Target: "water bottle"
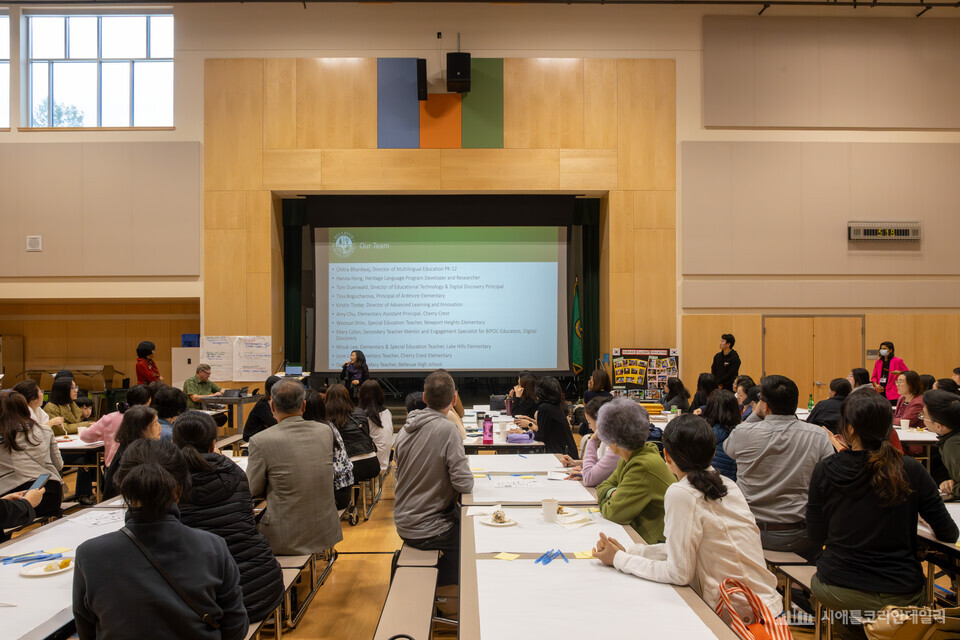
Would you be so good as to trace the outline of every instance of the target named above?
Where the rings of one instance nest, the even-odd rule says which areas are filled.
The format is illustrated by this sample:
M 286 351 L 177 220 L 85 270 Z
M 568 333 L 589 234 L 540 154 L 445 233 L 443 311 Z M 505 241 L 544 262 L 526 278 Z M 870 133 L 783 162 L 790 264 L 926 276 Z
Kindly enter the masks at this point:
M 491 416 L 486 416 L 483 421 L 483 428 L 482 443 L 485 445 L 493 445 L 493 424 Z
M 814 409 L 814 404 L 813 395 L 812 392 L 809 396 L 809 398 L 807 407 L 808 411 L 812 411 L 813 407 Z

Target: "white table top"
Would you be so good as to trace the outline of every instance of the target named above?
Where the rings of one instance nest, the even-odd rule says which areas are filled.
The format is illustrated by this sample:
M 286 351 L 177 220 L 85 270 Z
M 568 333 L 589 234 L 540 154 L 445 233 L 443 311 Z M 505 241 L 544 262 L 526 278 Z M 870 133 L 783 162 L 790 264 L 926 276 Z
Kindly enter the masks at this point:
M 61 451 L 94 450 L 104 448 L 104 443 L 102 440 L 97 442 L 87 443 L 81 440 L 79 435 L 71 435 L 67 436 L 61 436 L 57 438 L 57 443 L 58 447 Z
M 924 429 L 924 430 L 903 429 L 898 427 L 895 427 L 898 436 L 902 444 L 933 444 L 937 443 L 939 439 L 937 435 Z
M 562 504 L 581 504 L 596 505 L 596 499 L 580 482 L 565 480 L 547 480 L 545 476 L 536 476 L 532 479 L 519 476 L 492 476 L 488 478 L 475 478 L 473 492 L 464 497 L 464 504 L 524 504 L 539 505 L 543 499 L 555 498 Z
M 242 469 L 246 472 L 249 459 L 249 456 L 241 456 L 237 457 L 229 455 L 221 454 L 225 457 L 231 460 L 235 463 Z
M 562 471 L 563 467 L 554 454 L 502 454 L 498 455 L 467 455 L 471 470 L 477 473 L 509 473 L 542 474 L 551 471 Z
M 549 523 L 544 521 L 540 507 L 503 507 L 505 515 L 518 524 L 505 527 L 496 527 L 480 522 L 484 516 L 469 516 L 473 521 L 475 549 L 476 553 L 542 553 L 554 547 L 569 555 L 579 551 L 588 551 L 595 547 L 601 532 L 627 546 L 631 543 L 630 535 L 622 525 L 606 520 L 597 512 L 591 513 L 585 508 L 566 507 L 572 514 L 585 513 L 594 523 L 569 530 L 557 522 Z M 468 512 L 479 507 L 469 507 Z
M 73 570 L 52 576 L 29 578 L 19 575 L 22 564 L 5 565 L 0 565 L 0 602 L 17 605 L 13 607 L 0 607 L 0 626 L 4 638 L 20 638 L 57 616 L 59 625 L 72 621 L 72 592 Z M 82 542 L 120 529 L 123 525 L 123 518 L 97 525 L 83 524 L 86 520 L 122 510 L 87 509 L 40 528 L 33 534 L 21 537 L 0 546 L 0 557 L 35 551 L 66 547 L 71 548 L 65 555 L 71 557 L 75 556 L 76 549 Z

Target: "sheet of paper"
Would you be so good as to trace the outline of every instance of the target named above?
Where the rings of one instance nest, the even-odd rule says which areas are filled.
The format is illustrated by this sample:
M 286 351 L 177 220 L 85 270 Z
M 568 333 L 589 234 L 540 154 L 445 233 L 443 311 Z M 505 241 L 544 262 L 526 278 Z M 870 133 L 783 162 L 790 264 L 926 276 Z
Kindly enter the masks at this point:
M 80 515 L 73 519 L 74 522 L 88 526 L 95 527 L 103 525 L 123 522 L 125 511 L 122 509 L 87 509 Z
M 576 585 L 577 611 L 606 612 L 610 615 L 594 615 L 589 618 L 590 636 L 596 638 L 632 638 L 638 635 L 638 620 L 642 621 L 642 636 L 646 638 L 681 638 L 685 640 L 715 640 L 715 636 L 671 586 L 649 582 L 602 565 L 599 561 L 571 562 L 554 561 L 545 566 L 535 565 L 533 560 L 506 561 L 477 560 L 477 575 L 481 640 L 528 640 L 532 638 L 567 638 L 571 636 L 571 621 L 576 619 L 570 604 L 570 585 Z M 536 615 L 531 615 L 530 608 L 517 605 L 517 594 L 537 594 Z
M 468 457 L 471 468 L 480 468 L 487 472 L 500 473 L 510 473 L 541 474 L 549 472 L 562 470 L 563 466 L 554 454 L 499 454 L 497 455 L 469 455 Z
M 544 475 L 534 479 L 524 479 L 514 476 L 492 476 L 488 479 L 475 479 L 472 499 L 475 504 L 539 504 L 543 499 L 552 498 L 556 499 L 562 504 L 595 504 L 596 500 L 580 482 L 554 482 L 546 480 Z
M 234 338 L 230 336 L 201 336 L 201 343 L 200 362 L 211 366 L 211 381 L 228 381 L 233 379 Z
M 271 336 L 238 336 L 234 339 L 233 368 L 233 380 L 238 381 L 261 382 L 271 375 L 272 371 L 271 348 Z
M 505 507 L 504 512 L 507 517 L 518 522 L 512 527 L 494 527 L 482 524 L 479 518 L 473 518 L 476 553 L 493 553 L 504 551 L 519 553 L 542 553 L 554 547 L 570 554 L 586 548 L 590 549 L 595 546 L 601 532 L 627 546 L 631 543 L 630 535 L 622 525 L 599 518 L 593 519 L 590 525 L 574 529 L 567 529 L 559 523 L 544 523 L 540 509 L 526 509 Z M 575 513 L 588 517 L 578 510 Z M 568 506 L 567 511 L 575 511 Z
M 565 471 L 551 471 L 547 473 L 547 480 L 556 480 L 561 481 L 566 480 L 569 473 Z

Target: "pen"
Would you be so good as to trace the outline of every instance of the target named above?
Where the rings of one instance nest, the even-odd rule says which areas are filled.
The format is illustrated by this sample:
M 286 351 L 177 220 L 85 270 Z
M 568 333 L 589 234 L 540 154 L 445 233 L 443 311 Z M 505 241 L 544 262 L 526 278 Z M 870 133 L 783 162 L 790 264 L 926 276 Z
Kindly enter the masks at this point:
M 569 561 L 565 555 L 558 549 L 557 552 L 562 559 L 567 563 L 569 563 Z
M 522 454 L 518 454 L 519 457 L 522 458 L 526 459 L 528 457 Z

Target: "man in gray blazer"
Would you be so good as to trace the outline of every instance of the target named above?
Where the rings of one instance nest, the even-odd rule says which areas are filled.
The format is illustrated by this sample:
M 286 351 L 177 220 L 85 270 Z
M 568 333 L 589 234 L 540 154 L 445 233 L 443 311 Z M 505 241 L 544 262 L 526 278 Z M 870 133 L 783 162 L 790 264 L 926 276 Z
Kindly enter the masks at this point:
M 297 379 L 285 378 L 274 384 L 271 390 L 271 408 L 278 421 L 277 425 L 259 433 L 250 440 L 247 473 L 252 496 L 266 496 L 267 506 L 259 526 L 275 555 L 296 555 L 318 553 L 331 548 L 342 539 L 334 495 L 334 434 L 331 425 L 304 420 L 302 416 L 305 406 L 305 389 Z

